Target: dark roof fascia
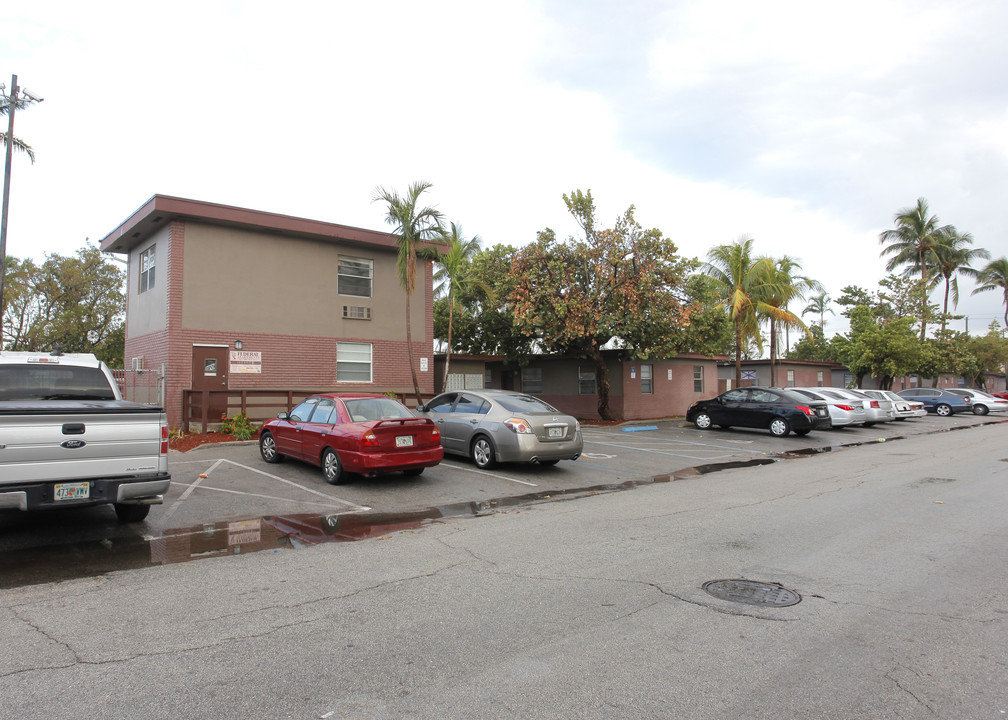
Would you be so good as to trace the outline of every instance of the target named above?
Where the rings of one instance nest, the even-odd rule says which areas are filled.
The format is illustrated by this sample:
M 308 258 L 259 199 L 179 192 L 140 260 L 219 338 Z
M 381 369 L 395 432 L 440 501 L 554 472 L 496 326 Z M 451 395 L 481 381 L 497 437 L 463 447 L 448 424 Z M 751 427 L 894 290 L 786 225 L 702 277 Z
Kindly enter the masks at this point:
M 397 238 L 393 234 L 267 212 L 162 195 L 155 195 L 99 242 L 103 252 L 127 253 L 173 220 L 182 219 L 276 234 L 325 241 L 337 241 L 369 246 L 376 246 L 397 250 Z

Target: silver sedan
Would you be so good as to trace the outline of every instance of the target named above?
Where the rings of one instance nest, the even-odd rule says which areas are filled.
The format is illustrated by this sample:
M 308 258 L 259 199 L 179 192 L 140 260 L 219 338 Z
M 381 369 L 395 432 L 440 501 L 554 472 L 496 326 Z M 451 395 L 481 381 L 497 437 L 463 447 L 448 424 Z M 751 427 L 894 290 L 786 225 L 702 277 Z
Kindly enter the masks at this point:
M 470 457 L 478 467 L 486 469 L 499 462 L 529 462 L 553 466 L 562 459 L 576 460 L 582 455 L 583 440 L 579 422 L 573 417 L 563 413 L 536 397 L 518 392 L 486 389 L 445 392 L 417 409 L 418 414 L 437 423 L 445 452 Z

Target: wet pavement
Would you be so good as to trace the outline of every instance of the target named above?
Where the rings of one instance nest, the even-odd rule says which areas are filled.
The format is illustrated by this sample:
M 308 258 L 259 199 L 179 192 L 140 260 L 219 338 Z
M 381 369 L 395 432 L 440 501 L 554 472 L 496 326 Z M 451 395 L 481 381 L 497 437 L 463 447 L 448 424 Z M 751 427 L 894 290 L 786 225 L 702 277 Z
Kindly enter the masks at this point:
M 761 466 L 841 451 L 855 452 L 858 447 L 927 433 L 944 433 L 1008 420 L 1001 417 L 956 416 L 947 418 L 928 417 L 863 428 L 851 428 L 777 439 L 762 431 L 699 431 L 679 419 L 634 423 L 621 427 L 584 427 L 585 453 L 578 462 L 565 461 L 556 466 L 504 465 L 484 472 L 464 459 L 451 456 L 416 479 L 394 474 L 372 478 L 356 477 L 343 486 L 326 485 L 318 468 L 292 461 L 270 466 L 260 459 L 255 444 L 213 445 L 169 456 L 173 482 L 163 505 L 154 507 L 145 523 L 119 524 L 110 506 L 39 513 L 0 511 L 0 589 L 98 575 L 116 570 L 195 561 L 204 558 L 255 552 L 281 552 L 322 543 L 367 539 L 459 518 L 476 518 L 539 503 L 571 500 L 653 484 L 702 477 L 725 469 Z

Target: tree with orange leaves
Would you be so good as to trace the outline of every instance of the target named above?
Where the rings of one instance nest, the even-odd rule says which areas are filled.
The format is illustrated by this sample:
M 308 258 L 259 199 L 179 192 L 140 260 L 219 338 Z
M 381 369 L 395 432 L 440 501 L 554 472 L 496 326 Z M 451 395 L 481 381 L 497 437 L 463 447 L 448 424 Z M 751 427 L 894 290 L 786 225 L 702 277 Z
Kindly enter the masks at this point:
M 583 239 L 558 240 L 554 232 L 548 228 L 538 233 L 537 241 L 518 250 L 510 270 L 514 288 L 509 297 L 517 328 L 535 336 L 543 351 L 588 359 L 594 364 L 600 418 L 614 420 L 609 405 L 610 380 L 602 349 L 619 348 L 629 357 L 669 356 L 677 351 L 676 330 L 688 325 L 690 309 L 684 302 L 686 277 L 696 264 L 679 256 L 675 244 L 657 229 L 646 230 L 635 220 L 633 205 L 608 229 L 597 228 L 592 192 L 575 191 L 563 197 L 568 209 L 585 234 Z

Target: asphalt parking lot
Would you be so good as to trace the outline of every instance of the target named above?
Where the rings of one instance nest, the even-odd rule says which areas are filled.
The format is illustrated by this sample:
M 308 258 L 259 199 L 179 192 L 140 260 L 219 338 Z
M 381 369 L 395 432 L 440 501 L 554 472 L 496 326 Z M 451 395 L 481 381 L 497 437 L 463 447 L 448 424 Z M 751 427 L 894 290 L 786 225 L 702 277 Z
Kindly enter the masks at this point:
M 397 473 L 370 478 L 351 476 L 345 485 L 327 485 L 319 468 L 295 461 L 267 465 L 260 457 L 256 443 L 206 445 L 185 453 L 171 452 L 168 460 L 173 482 L 163 504 L 153 507 L 145 523 L 120 525 L 110 506 L 45 513 L 0 512 L 0 547 L 9 583 L 57 579 L 71 567 L 57 558 L 76 557 L 72 573 L 85 574 L 111 569 L 190 560 L 215 555 L 276 549 L 293 545 L 372 537 L 453 516 L 473 516 L 517 508 L 529 503 L 554 501 L 628 488 L 641 483 L 666 482 L 706 475 L 723 467 L 753 466 L 793 460 L 825 452 L 851 451 L 856 460 L 856 447 L 865 443 L 896 442 L 902 437 L 964 429 L 981 424 L 1007 422 L 1008 417 L 959 415 L 946 419 L 931 414 L 923 418 L 777 438 L 764 431 L 740 429 L 700 431 L 680 418 L 611 426 L 583 426 L 585 449 L 579 461 L 562 461 L 556 466 L 502 465 L 488 471 L 478 469 L 471 461 L 450 455 L 439 465 L 414 478 Z

